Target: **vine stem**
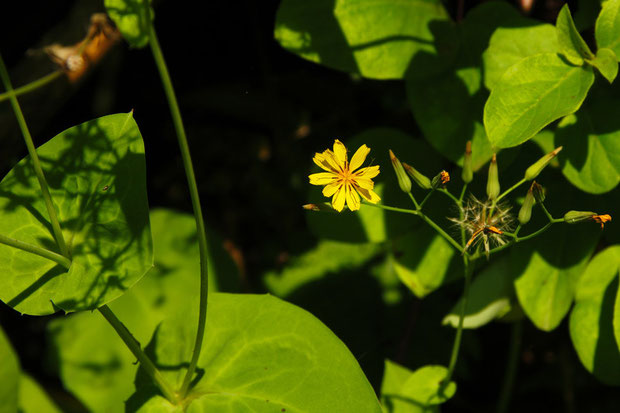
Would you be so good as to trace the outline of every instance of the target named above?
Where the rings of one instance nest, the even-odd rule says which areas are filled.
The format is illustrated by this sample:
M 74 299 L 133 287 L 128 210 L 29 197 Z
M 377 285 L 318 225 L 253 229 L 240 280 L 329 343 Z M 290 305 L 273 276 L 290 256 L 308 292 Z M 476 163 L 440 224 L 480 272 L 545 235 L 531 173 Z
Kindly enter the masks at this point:
M 465 315 L 470 284 L 474 266 L 473 262 L 465 255 L 463 258 L 465 278 L 464 284 L 464 288 L 461 307 L 459 317 L 459 321 L 451 354 L 447 375 L 442 384 L 442 388 L 444 388 L 450 383 L 458 358 L 462 336 Z
M 189 146 L 176 97 L 160 45 L 158 41 L 151 17 L 149 22 L 149 42 L 154 59 L 160 75 L 165 94 L 169 104 L 172 117 L 177 136 L 187 180 L 196 223 L 198 237 L 200 257 L 200 297 L 198 327 L 191 360 L 180 390 L 181 397 L 185 397 L 189 389 L 190 384 L 197 365 L 202 346 L 206 324 L 208 292 L 208 266 L 207 262 L 208 252 L 208 246 L 204 222 L 195 175 L 190 154 Z M 150 10 L 150 6 L 146 4 L 147 9 Z
M 178 395 L 174 391 L 170 385 L 161 374 L 152 361 L 141 348 L 140 344 L 133 336 L 123 323 L 119 320 L 113 312 L 106 304 L 98 308 L 98 310 L 114 329 L 132 353 L 138 360 L 141 366 L 144 370 L 153 380 L 160 389 L 165 397 L 173 404 L 177 404 L 179 400 Z
M 39 183 L 44 200 L 50 219 L 54 236 L 58 246 L 62 255 L 70 259 L 70 254 L 65 241 L 56 212 L 56 209 L 51 196 L 47 182 L 42 169 L 38 155 L 20 106 L 10 81 L 10 78 L 2 57 L 0 55 L 0 76 L 7 92 L 14 112 L 23 136 L 33 165 L 34 171 Z
M 10 99 L 11 95 L 18 96 L 31 92 L 47 84 L 61 76 L 64 72 L 61 70 L 57 70 L 41 78 L 22 86 L 10 91 L 0 94 L 0 102 Z
M 69 269 L 71 265 L 71 260 L 64 256 L 54 252 L 38 246 L 31 244 L 12 238 L 0 234 L 0 243 L 18 249 L 46 258 L 57 263 L 61 265 L 67 269 Z

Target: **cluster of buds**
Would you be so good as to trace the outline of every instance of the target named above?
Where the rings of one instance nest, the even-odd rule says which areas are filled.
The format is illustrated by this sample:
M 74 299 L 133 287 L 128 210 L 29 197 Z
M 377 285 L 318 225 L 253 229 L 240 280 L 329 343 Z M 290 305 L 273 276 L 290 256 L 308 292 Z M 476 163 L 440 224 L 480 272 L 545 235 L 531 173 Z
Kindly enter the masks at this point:
M 401 162 L 394 154 L 392 150 L 389 150 L 390 159 L 395 172 L 400 189 L 406 193 L 410 193 L 412 188 L 412 180 L 421 188 L 425 190 L 433 190 L 441 188 L 445 188 L 446 184 L 450 181 L 450 177 L 449 173 L 443 170 L 436 175 L 432 180 L 418 171 L 413 167 L 404 162 Z

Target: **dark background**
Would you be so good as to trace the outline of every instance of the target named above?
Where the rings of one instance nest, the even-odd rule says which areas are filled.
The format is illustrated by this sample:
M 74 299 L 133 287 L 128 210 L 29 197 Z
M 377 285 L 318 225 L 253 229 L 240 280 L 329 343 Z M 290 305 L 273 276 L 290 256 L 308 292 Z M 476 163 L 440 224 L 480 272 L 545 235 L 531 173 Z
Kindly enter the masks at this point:
M 264 292 L 259 278 L 266 270 L 284 267 L 289 257 L 310 249 L 317 241 L 307 228 L 301 205 L 307 202 L 307 175 L 312 168 L 311 155 L 328 147 L 336 137 L 346 139 L 371 127 L 393 127 L 419 137 L 420 133 L 409 110 L 402 82 L 365 80 L 313 64 L 286 52 L 272 38 L 278 0 L 242 1 L 175 2 L 154 0 L 155 24 L 185 121 L 207 223 L 227 240 L 242 261 L 245 292 Z M 63 78 L 19 99 L 36 143 L 40 145 L 66 128 L 102 115 L 132 110 L 146 142 L 149 204 L 192 212 L 187 187 L 169 111 L 149 47 L 133 50 L 121 42 L 81 81 L 73 85 Z M 449 286 L 421 302 L 405 291 L 402 304 L 389 309 L 383 305 L 369 278 L 347 273 L 324 285 L 324 294 L 290 297 L 322 319 L 352 350 L 377 390 L 380 385 L 384 357 L 407 364 L 407 351 L 436 345 L 424 342 L 425 328 L 437 329 L 442 316 L 462 290 L 461 284 Z M 616 411 L 614 390 L 599 383 L 582 368 L 572 347 L 565 322 L 554 333 L 542 333 L 526 321 L 512 411 L 549 412 Z M 16 88 L 56 69 L 40 49 L 49 43 L 73 44 L 84 38 L 91 13 L 103 11 L 102 1 L 56 1 L 14 2 L 11 14 L 4 12 L 0 33 L 0 49 Z M 454 399 L 442 408 L 446 412 L 493 411 L 504 374 L 511 326 L 495 324 L 465 334 L 464 353 L 455 378 L 460 389 Z M 52 368 L 45 361 L 45 327 L 51 317 L 21 316 L 0 302 L 0 322 L 20 355 L 22 368 L 39 380 L 53 397 L 68 409 L 80 411 L 79 403 L 66 394 Z M 27 153 L 9 103 L 0 102 L 0 172 L 2 176 Z M 552 23 L 563 1 L 537 0 L 532 16 Z M 428 361 L 447 364 L 453 331 L 443 327 L 442 360 L 431 354 Z M 454 18 L 458 18 L 458 1 L 444 2 Z M 464 1 L 464 11 L 480 2 Z

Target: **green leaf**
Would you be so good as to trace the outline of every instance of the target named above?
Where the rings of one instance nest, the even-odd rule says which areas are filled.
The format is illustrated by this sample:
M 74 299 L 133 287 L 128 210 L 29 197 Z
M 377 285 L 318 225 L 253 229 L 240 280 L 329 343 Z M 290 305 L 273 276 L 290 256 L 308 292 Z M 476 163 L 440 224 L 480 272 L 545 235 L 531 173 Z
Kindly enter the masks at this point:
M 382 384 L 381 389 L 381 402 L 386 413 L 438 413 L 439 410 L 437 405 L 425 406 L 418 402 L 409 398 L 408 395 L 403 394 L 402 389 L 403 385 L 414 372 L 398 364 L 386 359 Z
M 602 5 L 602 9 L 596 21 L 595 30 L 595 36 L 597 45 L 599 49 L 606 48 L 613 50 L 616 56 L 620 55 L 620 0 L 607 0 Z
M 203 347 L 198 365 L 196 382 L 187 397 L 190 411 L 241 411 L 272 412 L 285 410 L 289 412 L 381 412 L 381 407 L 374 392 L 355 359 L 341 341 L 316 318 L 304 310 L 268 295 L 239 295 L 215 293 L 209 297 L 209 314 Z M 156 365 L 167 366 L 161 373 L 176 389 L 180 386 L 190 355 L 194 337 L 191 331 L 195 326 L 187 312 L 178 312 L 178 319 L 163 323 L 147 348 L 153 355 Z M 140 371 L 136 380 L 137 392 L 127 403 L 127 411 L 152 412 L 178 411 L 161 396 L 152 393 L 152 383 L 143 382 Z
M 137 370 L 134 357 L 103 317 L 99 313 L 82 312 L 53 320 L 48 327 L 48 333 L 55 349 L 55 354 L 64 386 L 75 394 L 92 412 L 115 412 L 124 410 L 124 403 L 134 391 L 133 380 Z M 199 258 L 195 222 L 192 215 L 163 209 L 154 209 L 151 214 L 155 268 L 127 293 L 109 305 L 116 315 L 128 328 L 139 342 L 147 343 L 159 323 L 182 306 L 189 298 L 197 296 L 199 289 Z M 239 284 L 238 272 L 227 252 L 223 249 L 221 240 L 211 231 L 207 230 L 209 245 L 209 291 L 227 289 Z M 192 311 L 197 312 L 197 306 Z
M 594 55 L 589 48 L 577 30 L 573 21 L 568 5 L 566 3 L 559 12 L 556 22 L 556 24 L 558 42 L 561 51 L 568 61 L 576 65 L 582 65 L 584 60 L 592 60 Z
M 382 248 L 377 244 L 352 244 L 325 240 L 319 242 L 315 248 L 301 255 L 293 257 L 282 271 L 273 270 L 268 272 L 264 275 L 263 280 L 269 291 L 279 297 L 286 297 L 305 284 L 322 278 L 328 274 L 359 267 L 378 254 Z
M 4 275 L 0 284 L 0 299 L 18 311 L 33 315 L 52 314 L 60 308 L 68 312 L 97 308 L 121 296 L 152 267 L 152 250 L 146 189 L 144 149 L 141 135 L 131 113 L 105 116 L 68 129 L 37 149 L 55 204 L 58 208 L 58 217 L 72 257 L 72 263 L 69 271 L 49 260 L 4 245 L 0 246 L 0 271 Z M 40 193 L 40 187 L 30 164 L 30 159 L 26 156 L 0 181 L 0 233 L 43 248 L 57 250 L 49 227 L 47 210 Z
M 25 373 L 22 373 L 19 381 L 19 413 L 61 413 L 61 411 L 50 398 L 45 391 L 35 380 Z M 2 409 L 0 406 L 0 412 Z
M 20 374 L 19 360 L 3 330 L 0 327 L 0 383 L 3 383 L 0 386 L 0 413 L 13 413 L 17 411 L 18 403 L 18 394 Z
M 397 130 L 384 128 L 366 131 L 345 142 L 350 156 L 364 143 L 371 149 L 366 165 L 372 160 L 372 165 L 380 165 L 380 173 L 375 179 L 375 190 L 381 198 L 380 204 L 411 209 L 413 205 L 407 195 L 400 190 L 388 153 L 391 148 L 400 160 L 411 165 L 424 174 L 431 177 L 440 172 L 442 164 L 436 152 L 420 139 L 416 139 Z M 402 235 L 415 226 L 420 224 L 420 220 L 412 215 L 383 210 L 377 207 L 362 204 L 361 210 L 353 212 L 346 210 L 340 213 L 318 212 L 308 212 L 306 216 L 311 231 L 320 238 L 359 243 L 380 242 Z M 310 186 L 309 201 L 317 203 L 328 201 L 321 193 L 322 188 L 318 186 Z M 316 148 L 321 152 L 327 148 Z M 422 193 L 415 187 L 416 194 Z
M 618 60 L 613 50 L 606 48 L 600 48 L 597 52 L 595 59 L 591 62 L 593 66 L 597 68 L 602 75 L 611 83 L 613 82 L 617 75 L 618 71 Z
M 502 148 L 516 146 L 528 140 L 549 123 L 559 118 L 575 112 L 581 105 L 594 79 L 592 69 L 588 66 L 581 67 L 568 65 L 562 58 L 555 54 L 544 53 L 525 58 L 509 68 L 492 91 L 484 109 L 484 122 L 488 137 L 492 144 Z
M 448 61 L 454 50 L 454 26 L 447 13 L 439 0 L 415 0 L 404 2 L 397 0 L 387 0 L 379 2 L 371 0 L 285 0 L 280 3 L 276 16 L 275 39 L 287 50 L 305 59 L 342 71 L 360 74 L 365 77 L 379 79 L 401 79 L 414 58 L 422 59 L 414 65 L 426 73 L 431 73 L 436 67 L 425 67 L 429 57 L 447 56 Z
M 580 110 L 577 114 L 569 116 L 562 120 L 558 126 L 555 137 L 555 146 L 565 146 L 558 158 L 562 167 L 562 171 L 565 176 L 573 185 L 586 192 L 598 194 L 610 191 L 620 183 L 620 120 L 616 115 L 616 108 L 620 103 L 620 99 L 614 98 L 601 97 Z
M 575 287 L 577 281 L 584 270 L 600 235 L 599 228 L 583 225 L 575 225 L 557 224 L 542 235 L 531 241 L 516 245 L 511 251 L 511 269 L 516 276 L 515 287 L 519 301 L 529 319 L 541 330 L 550 331 L 557 327 L 569 310 L 573 300 Z
M 482 55 L 484 79 L 485 85 L 490 91 L 496 86 L 507 69 L 527 57 L 543 53 L 556 53 L 559 47 L 557 41 L 556 31 L 555 27 L 549 24 L 541 24 L 535 20 L 520 18 L 508 22 L 506 27 L 499 27 L 490 38 L 489 45 Z
M 509 260 L 504 256 L 494 261 L 479 274 L 473 281 L 470 287 L 467 302 L 463 324 L 463 328 L 476 329 L 508 313 L 511 309 L 511 301 L 514 297 L 514 289 L 511 276 Z M 456 328 L 458 327 L 463 298 L 461 297 L 443 321 L 443 325 L 449 325 Z
M 575 348 L 584 367 L 602 382 L 612 385 L 620 385 L 620 353 L 617 342 L 614 338 L 614 324 L 618 318 L 614 316 L 614 305 L 618 291 L 618 276 L 620 269 L 620 244 L 608 248 L 596 255 L 580 278 L 576 288 L 575 297 L 575 305 L 570 317 L 570 334 Z
M 448 371 L 444 366 L 436 365 L 428 365 L 420 368 L 413 372 L 403 384 L 401 390 L 401 394 L 407 398 L 426 406 L 444 403 L 452 397 L 456 391 L 456 384 L 452 381 L 443 388 L 443 383 L 446 378 Z
M 151 0 L 103 0 L 108 14 L 131 47 L 141 48 L 147 45 L 149 41 L 149 28 L 154 14 L 150 6 Z
M 460 256 L 456 254 L 454 248 L 442 237 L 437 234 L 431 227 L 425 225 L 399 239 L 394 241 L 394 269 L 400 279 L 417 297 L 422 298 L 437 289 L 450 280 L 463 273 L 460 264 Z
M 438 71 L 431 77 L 420 77 L 416 66 L 412 65 L 406 76 L 407 97 L 414 116 L 428 142 L 440 153 L 452 161 L 462 165 L 466 141 L 472 140 L 472 169 L 477 170 L 491 158 L 493 152 L 481 121 L 484 104 L 488 96 L 485 91 L 481 91 L 481 54 L 487 46 L 491 34 L 502 24 L 516 18 L 519 14 L 511 5 L 498 2 L 488 2 L 480 5 L 471 10 L 458 28 L 459 32 L 460 49 L 456 61 L 444 71 Z

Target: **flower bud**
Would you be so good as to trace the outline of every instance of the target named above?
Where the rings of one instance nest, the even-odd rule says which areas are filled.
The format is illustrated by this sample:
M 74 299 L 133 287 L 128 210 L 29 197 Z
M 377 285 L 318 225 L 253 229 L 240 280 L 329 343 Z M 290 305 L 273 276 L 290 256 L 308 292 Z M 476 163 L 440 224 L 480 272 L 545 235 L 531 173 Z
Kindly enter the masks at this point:
M 472 159 L 471 152 L 471 141 L 467 141 L 466 146 L 464 160 L 463 162 L 462 179 L 465 183 L 470 183 L 473 179 Z
M 532 208 L 534 204 L 535 198 L 534 200 L 533 188 L 536 183 L 534 181 L 527 193 L 522 206 L 520 210 L 519 209 L 518 219 L 521 225 L 524 225 L 530 221 L 531 217 Z
M 496 154 L 493 155 L 489 168 L 487 186 L 487 194 L 489 199 L 494 200 L 499 196 L 500 192 L 500 186 L 498 176 L 498 169 L 497 165 Z
M 390 158 L 397 177 L 398 183 L 401 190 L 406 193 L 411 193 L 411 181 L 407 175 L 401 163 L 397 157 L 394 154 L 390 148 L 389 152 Z
M 331 203 L 322 203 L 318 204 L 306 204 L 302 206 L 303 209 L 308 211 L 321 212 L 337 212 L 337 211 L 333 209 Z
M 539 184 L 535 182 L 533 182 L 531 188 L 535 199 L 537 203 L 542 204 L 545 200 L 545 189 Z
M 406 172 L 411 178 L 415 183 L 423 189 L 427 189 L 427 190 L 432 188 L 430 179 L 416 170 L 416 169 L 407 164 L 403 162 L 402 165 Z
M 564 219 L 565 222 L 571 224 L 586 221 L 593 221 L 601 224 L 601 229 L 604 229 L 604 224 L 612 220 L 611 216 L 607 214 L 601 215 L 594 212 L 588 211 L 570 211 L 565 214 Z
M 538 176 L 542 171 L 555 157 L 562 149 L 564 147 L 560 146 L 551 152 L 547 154 L 541 158 L 536 162 L 529 167 L 525 172 L 524 179 L 527 180 L 531 180 Z
M 432 179 L 431 184 L 432 189 L 443 188 L 444 188 L 446 184 L 450 181 L 450 175 L 444 170 L 443 170 Z

